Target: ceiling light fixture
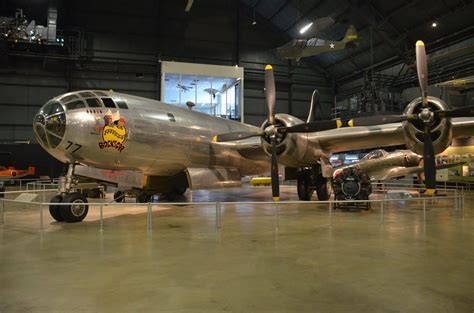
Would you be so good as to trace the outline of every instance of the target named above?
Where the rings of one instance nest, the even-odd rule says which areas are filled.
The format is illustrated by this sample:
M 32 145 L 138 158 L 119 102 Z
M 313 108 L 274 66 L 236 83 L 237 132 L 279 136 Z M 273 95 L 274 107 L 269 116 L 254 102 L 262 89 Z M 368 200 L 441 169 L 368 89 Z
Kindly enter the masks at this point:
M 307 24 L 301 28 L 299 32 L 301 33 L 299 34 L 302 34 L 306 32 L 313 24 L 313 22 L 311 22 Z
M 436 22 L 434 22 L 431 24 L 432 28 L 436 28 L 438 25 L 438 23 Z

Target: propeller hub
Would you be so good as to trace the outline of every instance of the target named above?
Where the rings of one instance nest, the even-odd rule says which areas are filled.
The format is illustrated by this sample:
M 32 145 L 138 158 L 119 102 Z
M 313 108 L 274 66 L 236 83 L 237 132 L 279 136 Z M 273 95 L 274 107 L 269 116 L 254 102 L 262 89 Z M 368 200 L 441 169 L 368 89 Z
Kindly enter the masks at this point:
M 275 136 L 276 136 L 278 132 L 277 131 L 277 127 L 274 125 L 270 125 L 268 126 L 264 129 L 265 136 L 266 135 L 270 137 Z
M 428 108 L 423 108 L 419 114 L 419 118 L 425 123 L 429 123 L 433 122 L 434 118 L 434 113 Z

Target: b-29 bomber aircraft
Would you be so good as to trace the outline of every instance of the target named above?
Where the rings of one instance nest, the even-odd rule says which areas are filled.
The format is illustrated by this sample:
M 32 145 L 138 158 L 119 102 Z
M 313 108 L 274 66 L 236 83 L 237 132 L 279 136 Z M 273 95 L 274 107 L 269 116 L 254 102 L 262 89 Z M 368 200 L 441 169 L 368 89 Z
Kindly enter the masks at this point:
M 51 155 L 68 165 L 67 175 L 60 178 L 59 193 L 51 199 L 51 203 L 67 203 L 67 205 L 50 205 L 50 213 L 56 221 L 77 222 L 82 221 L 88 213 L 87 199 L 75 190 L 75 167 L 85 169 L 82 173 L 98 179 L 105 177 L 110 180 L 124 181 L 142 190 L 136 200 L 147 203 L 152 195 L 158 193 L 181 194 L 188 189 L 208 189 L 241 186 L 241 176 L 261 174 L 271 171 L 273 200 L 279 201 L 278 163 L 295 170 L 298 183 L 304 182 L 307 190 L 315 190 L 320 200 L 328 200 L 327 179 L 331 177 L 333 170 L 328 160 L 332 153 L 360 149 L 368 149 L 405 144 L 410 150 L 423 155 L 427 190 L 434 192 L 435 184 L 435 172 L 434 155 L 442 151 L 451 144 L 452 138 L 472 136 L 474 128 L 474 118 L 474 107 L 453 110 L 441 99 L 427 96 L 427 77 L 426 56 L 423 43 L 419 41 L 416 45 L 418 73 L 422 96 L 409 103 L 403 114 L 355 118 L 350 120 L 334 120 L 305 122 L 291 115 L 275 113 L 276 92 L 272 66 L 267 65 L 265 69 L 265 90 L 268 117 L 261 127 L 257 127 L 166 104 L 158 101 L 111 91 L 77 91 L 58 96 L 47 102 L 34 118 L 33 125 L 37 140 Z

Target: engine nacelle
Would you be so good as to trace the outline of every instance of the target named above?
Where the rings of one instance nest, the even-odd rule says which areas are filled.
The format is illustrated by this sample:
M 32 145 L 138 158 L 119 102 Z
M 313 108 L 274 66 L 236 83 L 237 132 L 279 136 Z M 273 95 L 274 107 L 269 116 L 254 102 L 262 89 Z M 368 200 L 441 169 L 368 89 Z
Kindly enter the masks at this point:
M 298 168 L 312 164 L 316 164 L 321 154 L 319 145 L 315 143 L 310 144 L 307 139 L 307 134 L 297 134 L 291 133 L 289 134 L 277 134 L 277 140 L 276 151 L 279 163 L 283 164 L 288 167 Z M 276 114 L 275 118 L 277 127 L 285 126 L 286 127 L 292 126 L 303 123 L 303 121 L 293 116 L 286 114 Z M 263 136 L 261 140 L 264 151 L 269 155 L 271 155 L 271 142 L 269 137 Z M 262 127 L 263 130 L 269 125 L 267 120 L 263 122 Z
M 435 118 L 432 124 L 432 130 L 431 135 L 435 154 L 438 154 L 445 150 L 452 143 L 452 124 L 450 118 Z M 420 155 L 423 155 L 423 133 L 424 125 L 422 121 L 409 122 L 403 122 L 403 132 L 406 145 L 408 149 Z M 423 106 L 421 97 L 419 97 L 410 102 L 405 109 L 404 114 L 417 114 L 422 110 Z M 440 110 L 449 110 L 450 108 L 445 102 L 438 98 L 429 96 L 428 99 L 429 105 L 433 111 Z

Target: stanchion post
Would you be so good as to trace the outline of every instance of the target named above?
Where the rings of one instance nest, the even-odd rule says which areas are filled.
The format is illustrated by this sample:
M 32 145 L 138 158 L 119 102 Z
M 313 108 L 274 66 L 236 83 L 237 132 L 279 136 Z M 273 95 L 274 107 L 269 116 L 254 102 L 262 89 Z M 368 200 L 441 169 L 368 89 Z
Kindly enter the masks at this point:
M 103 232 L 103 204 L 101 204 L 100 207 L 100 232 Z
M 426 198 L 423 198 L 423 220 L 425 224 L 426 221 Z
M 40 207 L 39 205 L 40 211 L 40 231 L 42 232 L 44 231 L 43 218 L 43 203 L 40 203 Z
M 381 210 L 380 223 L 383 224 L 384 207 L 384 199 L 382 199 L 381 202 Z
M 333 203 L 331 202 L 327 203 L 329 204 L 329 213 L 330 227 L 332 227 L 332 209 Z
M 219 201 L 218 206 L 218 227 L 221 228 L 222 228 L 222 224 L 221 213 L 222 213 L 221 208 L 221 204 Z
M 457 189 L 454 191 L 454 195 L 455 209 L 458 210 L 459 210 L 459 200 L 458 196 Z
M 219 207 L 220 203 L 218 202 L 216 202 L 215 209 L 215 213 L 216 227 L 217 229 L 221 228 L 219 226 Z
M 43 183 L 42 188 L 43 186 L 42 191 L 42 201 L 44 204 L 45 200 L 45 187 L 46 187 Z
M 2 215 L 1 213 L 2 217 L 1 224 L 3 225 L 5 222 L 5 203 L 4 198 L 2 198 L 0 199 L 2 203 L 1 208 L 2 206 Z
M 148 202 L 147 209 L 147 210 L 148 230 L 151 231 L 152 229 L 152 213 L 151 215 L 152 209 L 151 211 L 152 207 L 152 206 L 151 202 Z

